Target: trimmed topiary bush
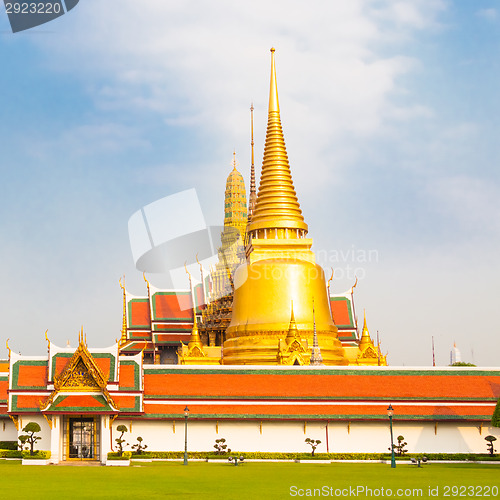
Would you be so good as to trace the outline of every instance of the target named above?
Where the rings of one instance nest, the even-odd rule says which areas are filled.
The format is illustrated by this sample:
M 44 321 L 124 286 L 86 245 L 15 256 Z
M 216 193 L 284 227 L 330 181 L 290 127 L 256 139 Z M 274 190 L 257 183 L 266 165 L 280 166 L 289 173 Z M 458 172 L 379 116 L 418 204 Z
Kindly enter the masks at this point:
M 52 453 L 48 450 L 38 450 L 32 454 L 30 451 L 22 451 L 22 458 L 25 459 L 49 459 Z
M 16 450 L 18 449 L 18 445 L 16 441 L 0 441 L 0 450 Z

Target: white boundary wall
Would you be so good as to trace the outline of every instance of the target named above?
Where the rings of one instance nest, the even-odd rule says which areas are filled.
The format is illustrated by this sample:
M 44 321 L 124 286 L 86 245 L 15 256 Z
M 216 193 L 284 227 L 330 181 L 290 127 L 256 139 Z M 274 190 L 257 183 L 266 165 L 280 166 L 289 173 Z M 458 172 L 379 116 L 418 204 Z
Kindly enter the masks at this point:
M 214 451 L 215 439 L 225 438 L 227 446 L 234 451 L 291 452 L 309 452 L 311 447 L 304 442 L 307 437 L 322 440 L 316 452 L 327 452 L 327 430 L 326 422 L 276 422 L 262 421 L 262 429 L 259 421 L 242 421 L 238 422 L 218 421 L 205 422 L 190 420 L 188 424 L 188 451 Z M 476 425 L 465 423 L 433 422 L 419 423 L 395 421 L 393 429 L 395 442 L 398 435 L 403 435 L 408 444 L 407 448 L 410 453 L 483 453 L 487 452 L 485 437 L 490 434 L 496 436 L 500 442 L 500 428 Z M 330 422 L 328 426 L 328 450 L 332 453 L 353 452 L 380 453 L 389 451 L 390 443 L 389 422 Z M 129 430 L 132 421 L 132 431 L 125 435 L 129 444 L 125 449 L 130 450 L 139 435 L 144 439 L 143 443 L 148 445 L 148 451 L 184 451 L 184 420 L 143 421 L 122 419 L 117 419 L 113 424 L 113 441 L 119 434 L 116 430 L 117 425 L 124 424 Z

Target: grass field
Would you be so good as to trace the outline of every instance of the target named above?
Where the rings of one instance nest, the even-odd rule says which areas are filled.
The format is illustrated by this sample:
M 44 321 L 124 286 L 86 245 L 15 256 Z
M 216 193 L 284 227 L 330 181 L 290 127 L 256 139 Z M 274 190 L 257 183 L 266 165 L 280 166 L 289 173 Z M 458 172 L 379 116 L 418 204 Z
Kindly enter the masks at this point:
M 185 466 L 178 462 L 163 462 L 134 464 L 130 467 L 74 467 L 52 466 L 23 466 L 17 461 L 0 461 L 1 499 L 130 499 L 184 499 L 257 500 L 299 498 L 449 498 L 480 496 L 484 498 L 500 498 L 500 465 L 456 464 L 427 464 L 421 468 L 399 464 L 395 470 L 384 464 L 309 464 L 287 463 L 246 463 L 236 466 L 224 463 L 192 462 Z M 438 495 L 429 496 L 429 488 Z M 486 495 L 488 486 L 494 488 Z

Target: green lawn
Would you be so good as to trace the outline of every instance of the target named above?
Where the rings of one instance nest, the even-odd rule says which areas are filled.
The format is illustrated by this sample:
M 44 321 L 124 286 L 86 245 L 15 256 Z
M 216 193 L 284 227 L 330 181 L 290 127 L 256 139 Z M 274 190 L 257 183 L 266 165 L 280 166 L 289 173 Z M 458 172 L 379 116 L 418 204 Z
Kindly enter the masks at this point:
M 19 461 L 2 461 L 0 463 L 1 499 L 113 499 L 212 499 L 257 500 L 297 498 L 388 498 L 387 489 L 391 489 L 393 498 L 448 498 L 477 496 L 480 491 L 483 498 L 500 498 L 500 492 L 491 491 L 487 496 L 485 486 L 500 488 L 500 465 L 456 464 L 427 464 L 421 468 L 399 464 L 395 470 L 384 464 L 310 464 L 282 463 L 246 463 L 236 466 L 224 463 L 191 462 L 187 467 L 180 463 L 162 462 L 135 465 L 128 467 L 21 466 Z M 371 495 L 356 491 L 357 487 L 372 488 Z M 399 488 L 417 491 L 396 496 Z M 449 490 L 449 497 L 445 496 L 445 486 L 456 486 L 459 490 Z M 437 496 L 428 496 L 429 488 L 439 488 Z M 344 495 L 339 491 L 335 497 L 335 489 L 344 489 Z M 484 487 L 474 491 L 465 487 Z

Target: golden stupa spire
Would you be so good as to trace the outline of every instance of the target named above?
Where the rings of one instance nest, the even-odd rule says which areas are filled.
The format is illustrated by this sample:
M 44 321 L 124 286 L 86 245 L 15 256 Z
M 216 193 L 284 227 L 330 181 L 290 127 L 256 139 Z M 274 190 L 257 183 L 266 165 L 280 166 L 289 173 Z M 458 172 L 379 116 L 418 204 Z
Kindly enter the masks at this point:
M 271 74 L 267 131 L 262 169 L 258 195 L 254 212 L 248 230 L 252 238 L 304 238 L 308 231 L 308 227 L 304 220 L 293 184 L 280 118 L 274 54 L 275 49 L 271 48 Z

